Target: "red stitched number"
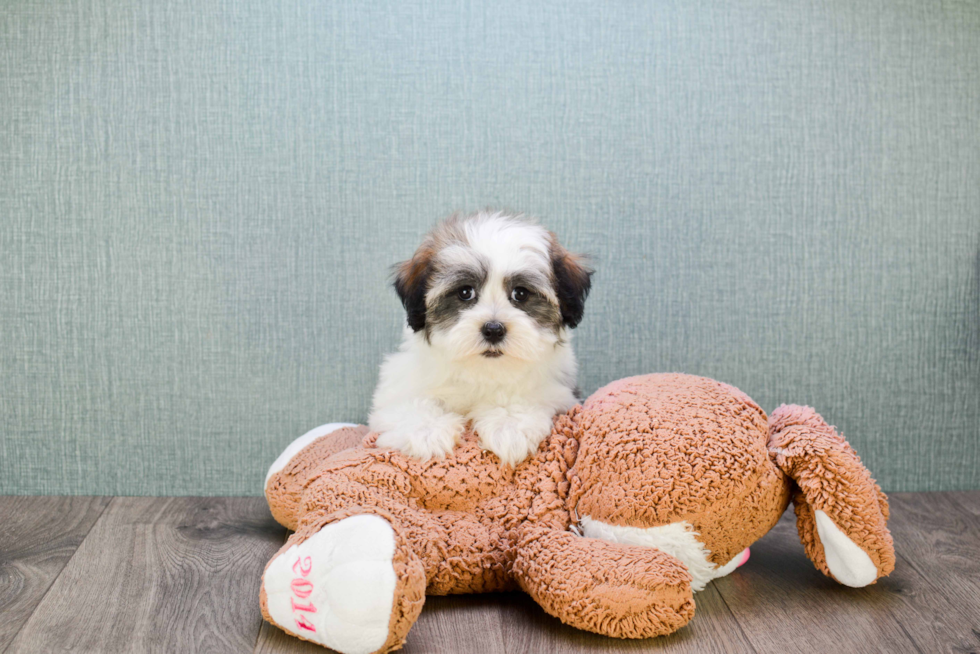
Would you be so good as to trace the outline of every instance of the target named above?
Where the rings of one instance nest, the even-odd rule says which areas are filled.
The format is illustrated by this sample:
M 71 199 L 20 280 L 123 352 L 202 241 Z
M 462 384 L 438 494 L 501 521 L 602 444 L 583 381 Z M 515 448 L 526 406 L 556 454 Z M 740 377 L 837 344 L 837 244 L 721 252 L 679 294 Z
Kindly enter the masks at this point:
M 299 558 L 297 560 L 294 564 L 292 568 L 295 574 L 300 574 L 304 577 L 308 576 L 309 573 L 312 567 L 311 561 L 311 557 L 306 557 L 305 559 Z M 296 569 L 299 567 L 299 570 Z
M 293 593 L 298 597 L 302 599 L 309 597 L 313 589 L 313 585 L 308 579 L 297 578 L 292 581 L 291 586 Z
M 304 611 L 312 613 L 315 613 L 317 610 L 312 603 L 305 605 L 301 605 L 296 604 L 294 599 L 291 597 L 291 604 L 293 611 Z
M 316 632 L 315 627 L 310 623 L 309 623 L 303 615 L 299 615 L 296 619 L 296 622 L 299 628 L 305 629 L 312 632 Z
M 298 557 L 292 568 L 294 573 L 300 575 L 291 582 L 291 589 L 296 598 L 303 599 L 310 597 L 314 588 L 313 583 L 306 578 L 312 569 L 311 557 Z M 296 604 L 295 598 L 291 598 L 291 605 L 298 628 L 316 633 L 316 628 L 301 612 L 315 613 L 317 610 L 312 602 L 305 604 Z

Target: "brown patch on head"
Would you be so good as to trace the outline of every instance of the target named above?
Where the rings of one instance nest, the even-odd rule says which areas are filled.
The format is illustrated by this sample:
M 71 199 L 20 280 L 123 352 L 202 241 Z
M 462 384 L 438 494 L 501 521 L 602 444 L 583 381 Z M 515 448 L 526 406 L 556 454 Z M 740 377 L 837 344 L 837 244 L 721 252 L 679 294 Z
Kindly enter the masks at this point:
M 465 242 L 465 236 L 461 226 L 461 219 L 458 214 L 454 214 L 437 225 L 423 240 L 411 259 L 394 265 L 395 278 L 393 285 L 406 311 L 408 324 L 416 333 L 426 327 L 426 297 L 431 277 L 435 269 L 435 257 L 441 249 L 454 242 Z
M 425 327 L 425 295 L 431 270 L 432 260 L 435 251 L 427 238 L 418 249 L 410 260 L 395 265 L 395 272 L 394 287 L 406 311 L 408 324 L 416 333 Z
M 591 276 L 594 272 L 588 262 L 588 257 L 584 255 L 571 253 L 562 246 L 554 233 L 549 232 L 550 240 L 550 249 L 555 291 L 558 299 L 563 324 L 570 328 L 575 328 L 583 317 L 585 300 L 591 288 Z

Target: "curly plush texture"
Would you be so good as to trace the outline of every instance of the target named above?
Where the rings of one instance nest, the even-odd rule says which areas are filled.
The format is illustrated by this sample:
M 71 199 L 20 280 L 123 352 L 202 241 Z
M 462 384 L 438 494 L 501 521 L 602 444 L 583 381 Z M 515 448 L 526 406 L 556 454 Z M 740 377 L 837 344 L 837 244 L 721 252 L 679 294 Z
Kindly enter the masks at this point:
M 767 449 L 768 427 L 765 413 L 741 391 L 720 382 L 686 375 L 648 375 L 622 379 L 598 390 L 586 401 L 578 419 L 580 431 L 590 437 L 584 439 L 573 472 L 570 502 L 579 514 L 616 525 L 646 527 L 687 521 L 700 536 L 714 565 L 723 565 L 775 526 L 789 499 L 789 481 L 770 463 Z
M 695 606 L 690 585 L 691 577 L 680 562 L 657 549 L 623 546 L 598 540 L 579 537 L 570 532 L 529 527 L 524 533 L 513 571 L 521 586 L 546 612 L 582 629 L 620 638 L 645 638 L 672 633 L 684 625 L 693 617 Z
M 481 449 L 477 434 L 468 430 L 455 450 L 443 459 L 422 461 L 376 446 L 376 436 L 361 428 L 343 428 L 310 444 L 267 480 L 266 493 L 274 517 L 295 532 L 286 545 L 301 542 L 332 522 L 367 512 L 388 521 L 396 536 L 393 562 L 398 582 L 392 602 L 389 637 L 378 652 L 399 648 L 422 606 L 423 593 L 437 595 L 523 589 L 548 613 L 575 627 L 618 638 L 643 638 L 675 632 L 695 615 L 691 576 L 682 559 L 700 555 L 699 569 L 723 576 L 746 558 L 746 548 L 773 527 L 793 497 L 802 543 L 818 569 L 834 577 L 825 549 L 842 543 L 871 562 L 869 583 L 893 570 L 894 557 L 885 498 L 848 443 L 808 407 L 779 407 L 771 418 L 740 390 L 710 379 L 676 373 L 625 378 L 598 390 L 583 404 L 555 418 L 553 431 L 532 457 L 515 467 L 502 465 L 495 455 Z M 642 545 L 580 537 L 579 521 L 609 526 L 603 533 L 640 533 Z M 697 546 L 676 556 L 667 553 L 666 533 L 679 530 Z M 815 513 L 829 517 L 838 543 L 822 544 Z
M 298 523 L 300 503 L 303 489 L 315 470 L 334 454 L 353 448 L 361 446 L 369 430 L 364 426 L 340 428 L 312 442 L 291 458 L 284 468 L 274 474 L 267 480 L 265 494 L 273 517 L 282 525 L 295 531 Z
M 887 527 L 889 511 L 886 497 L 849 444 L 810 407 L 783 404 L 770 417 L 770 447 L 779 468 L 796 482 L 793 498 L 798 530 L 808 556 L 822 573 L 835 578 L 827 564 L 823 546 L 817 532 L 814 511 L 822 511 L 868 555 L 882 576 L 892 573 L 895 563 L 893 543 Z

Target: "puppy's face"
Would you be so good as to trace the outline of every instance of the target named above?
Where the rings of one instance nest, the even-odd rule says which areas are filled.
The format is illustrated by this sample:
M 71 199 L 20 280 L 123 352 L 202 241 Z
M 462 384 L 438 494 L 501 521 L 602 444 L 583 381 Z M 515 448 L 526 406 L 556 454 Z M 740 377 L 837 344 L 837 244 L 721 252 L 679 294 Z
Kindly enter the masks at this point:
M 474 357 L 486 359 L 510 358 L 526 361 L 540 360 L 561 341 L 566 328 L 574 328 L 582 318 L 584 302 L 589 290 L 591 272 L 578 257 L 565 250 L 552 233 L 519 217 L 487 213 L 463 217 L 454 216 L 442 223 L 428 235 L 412 259 L 397 265 L 395 287 L 407 311 L 409 327 L 422 333 L 430 344 L 447 352 L 453 360 Z

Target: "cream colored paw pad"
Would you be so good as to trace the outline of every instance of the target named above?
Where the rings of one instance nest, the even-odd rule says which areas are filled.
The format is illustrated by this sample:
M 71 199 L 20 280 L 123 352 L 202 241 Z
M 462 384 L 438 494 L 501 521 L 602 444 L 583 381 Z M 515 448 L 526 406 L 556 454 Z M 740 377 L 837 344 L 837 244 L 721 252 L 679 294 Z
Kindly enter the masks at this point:
M 302 543 L 292 546 L 274 560 L 268 568 L 263 579 L 269 613 L 274 622 L 286 631 L 346 654 L 367 654 L 380 649 L 387 639 L 397 577 L 392 565 L 395 547 L 394 532 L 387 521 L 375 515 L 357 515 L 328 525 Z
M 878 570 L 866 552 L 844 534 L 824 511 L 816 510 L 814 514 L 818 534 L 823 547 L 827 566 L 837 581 L 844 585 L 857 588 L 866 586 L 877 580 Z

